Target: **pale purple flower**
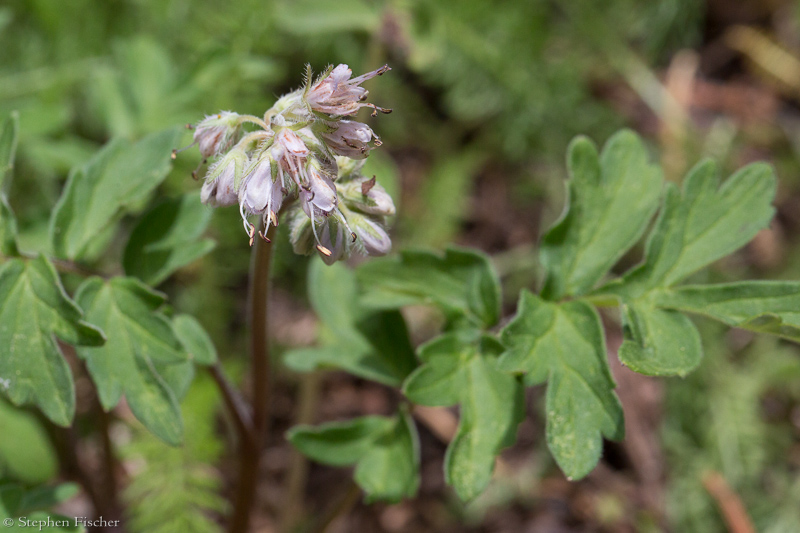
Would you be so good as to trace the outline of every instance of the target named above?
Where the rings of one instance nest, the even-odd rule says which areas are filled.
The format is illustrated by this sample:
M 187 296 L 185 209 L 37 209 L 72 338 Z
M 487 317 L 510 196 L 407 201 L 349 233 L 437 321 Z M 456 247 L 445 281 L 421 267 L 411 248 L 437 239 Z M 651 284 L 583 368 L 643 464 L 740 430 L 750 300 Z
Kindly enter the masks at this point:
M 390 70 L 387 65 L 358 77 L 351 79 L 352 71 L 346 64 L 339 64 L 329 74 L 316 82 L 310 87 L 305 97 L 307 103 L 313 111 L 334 116 L 346 116 L 354 114 L 362 107 L 372 107 L 374 116 L 379 111 L 387 113 L 392 111 L 380 108 L 370 103 L 364 103 L 369 92 L 359 85 L 365 81 L 380 75 Z

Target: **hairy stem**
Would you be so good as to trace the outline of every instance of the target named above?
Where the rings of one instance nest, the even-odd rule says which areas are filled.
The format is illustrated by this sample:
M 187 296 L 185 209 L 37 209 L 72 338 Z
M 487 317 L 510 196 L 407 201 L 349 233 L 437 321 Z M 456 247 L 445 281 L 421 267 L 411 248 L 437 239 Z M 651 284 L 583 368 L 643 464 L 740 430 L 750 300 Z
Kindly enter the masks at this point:
M 229 529 L 230 533 L 245 533 L 249 531 L 250 516 L 256 493 L 262 446 L 265 440 L 269 409 L 270 375 L 270 365 L 268 339 L 268 315 L 267 310 L 272 246 L 260 238 L 256 238 L 251 258 L 248 312 L 250 335 L 250 358 L 252 382 L 252 417 L 253 439 L 243 439 L 240 443 L 238 492 L 235 497 L 233 514 Z M 271 239 L 274 235 L 275 225 L 269 229 L 267 238 Z M 263 221 L 260 230 L 264 230 Z

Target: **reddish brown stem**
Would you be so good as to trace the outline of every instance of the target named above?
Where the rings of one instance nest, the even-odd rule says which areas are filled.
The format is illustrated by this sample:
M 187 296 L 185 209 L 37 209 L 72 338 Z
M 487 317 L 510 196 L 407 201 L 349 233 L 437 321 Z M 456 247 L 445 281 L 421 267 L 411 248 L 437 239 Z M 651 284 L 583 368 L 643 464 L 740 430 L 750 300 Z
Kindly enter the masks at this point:
M 244 400 L 227 379 L 220 364 L 218 363 L 207 368 L 219 389 L 226 407 L 231 415 L 237 433 L 240 440 L 247 440 L 254 441 L 254 436 L 252 416 L 250 411 Z
M 252 417 L 253 439 L 242 439 L 240 443 L 238 487 L 234 502 L 234 509 L 229 528 L 230 533 L 247 533 L 249 529 L 251 511 L 255 500 L 261 455 L 261 451 L 265 438 L 268 421 L 270 382 L 270 365 L 268 339 L 268 317 L 267 308 L 269 289 L 272 246 L 265 239 L 255 239 L 250 268 L 249 310 L 251 375 L 253 380 L 252 389 Z M 274 235 L 275 226 L 271 226 L 267 235 L 270 240 Z

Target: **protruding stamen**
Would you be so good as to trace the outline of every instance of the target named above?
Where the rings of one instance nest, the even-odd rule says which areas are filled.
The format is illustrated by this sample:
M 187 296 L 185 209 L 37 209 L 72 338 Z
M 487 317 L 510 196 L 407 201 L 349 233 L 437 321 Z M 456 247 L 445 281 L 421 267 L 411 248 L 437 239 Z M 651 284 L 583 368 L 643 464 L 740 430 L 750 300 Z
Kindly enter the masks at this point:
M 353 243 L 355 243 L 357 239 L 357 236 L 355 232 L 351 232 L 351 238 Z
M 327 257 L 331 257 L 332 253 L 329 249 L 320 244 L 317 244 L 316 247 L 318 251 Z
M 277 227 L 279 225 L 276 213 L 272 210 L 270 210 L 269 213 L 269 217 L 273 225 Z
M 177 155 L 178 151 L 177 149 L 173 149 L 171 153 L 171 158 L 172 160 L 176 160 L 177 159 Z
M 254 244 L 255 232 L 256 234 L 255 226 L 251 223 L 250 222 L 248 231 L 249 239 L 249 244 L 252 248 L 253 242 Z
M 259 237 L 260 237 L 267 243 L 271 243 L 271 240 L 265 235 L 263 233 L 260 229 L 258 232 Z
M 194 129 L 194 125 L 190 123 L 187 123 L 185 126 L 186 129 L 188 130 L 192 130 Z
M 200 180 L 199 179 L 198 171 L 197 170 L 193 170 L 191 174 L 193 179 L 196 181 Z

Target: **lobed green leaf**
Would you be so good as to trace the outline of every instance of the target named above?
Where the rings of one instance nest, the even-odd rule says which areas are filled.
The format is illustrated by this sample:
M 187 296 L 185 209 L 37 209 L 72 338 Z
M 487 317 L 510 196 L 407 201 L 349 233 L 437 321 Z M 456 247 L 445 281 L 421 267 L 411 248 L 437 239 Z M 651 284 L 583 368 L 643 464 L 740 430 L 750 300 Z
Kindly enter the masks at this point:
M 513 443 L 518 425 L 524 416 L 524 401 L 522 388 L 517 378 L 499 369 L 497 359 L 504 347 L 491 336 L 462 330 L 442 335 L 419 348 L 419 355 L 424 364 L 408 377 L 402 390 L 410 400 L 423 405 L 446 406 L 460 403 L 461 417 L 456 435 L 448 448 L 445 464 L 445 478 L 463 501 L 472 500 L 484 491 L 490 480 L 496 457 L 501 449 Z
M 629 248 L 638 241 L 658 206 L 663 180 L 660 166 L 649 163 L 646 150 L 641 141 L 633 132 L 625 130 L 613 136 L 607 143 L 599 156 L 593 143 L 584 137 L 578 137 L 570 145 L 568 157 L 570 179 L 567 185 L 568 198 L 564 212 L 559 221 L 543 236 L 540 259 L 548 272 L 542 294 L 546 299 L 557 300 L 566 295 L 581 295 L 592 289 Z
M 762 281 L 744 281 L 734 283 L 694 286 L 684 286 L 673 289 L 665 289 L 654 292 L 652 299 L 658 305 L 664 308 L 703 315 L 722 322 L 730 326 L 773 334 L 800 343 L 800 282 Z
M 0 390 L 14 405 L 36 404 L 52 422 L 62 426 L 69 425 L 74 415 L 75 404 L 74 387 L 70 370 L 60 351 L 54 336 L 69 344 L 85 346 L 101 346 L 105 340 L 103 333 L 95 327 L 83 321 L 81 311 L 66 294 L 52 265 L 44 256 L 29 260 L 12 259 L 0 266 L 0 345 L 4 353 L 0 360 Z
M 191 371 L 191 365 L 185 365 L 188 359 L 166 318 L 157 311 L 164 302 L 164 296 L 152 290 L 134 278 L 113 278 L 107 282 L 97 278 L 89 278 L 79 288 L 75 298 L 89 317 L 110 333 L 107 343 L 102 347 L 77 349 L 78 355 L 87 361 L 87 367 L 97 388 L 101 404 L 106 411 L 114 408 L 124 393 L 133 414 L 152 432 L 167 443 L 180 444 L 183 428 L 177 397 L 183 391 L 171 389 L 158 367 L 177 371 L 177 375 L 169 376 L 173 386 L 186 389 L 184 374 Z
M 619 294 L 634 296 L 654 287 L 669 287 L 702 268 L 744 246 L 762 229 L 767 227 L 774 214 L 774 209 L 771 203 L 775 195 L 776 179 L 771 167 L 763 163 L 754 163 L 739 170 L 720 186 L 717 165 L 710 159 L 695 166 L 689 173 L 680 192 L 675 185 L 668 185 L 662 211 L 647 243 L 644 262 L 624 276 Z
M 548 302 L 524 290 L 521 295 L 516 316 L 503 330 L 501 336 L 506 349 L 499 361 L 499 369 L 511 372 L 523 372 L 526 385 L 536 385 L 547 381 L 546 408 L 547 421 L 546 428 L 548 446 L 560 467 L 570 479 L 578 479 L 589 473 L 598 462 L 602 451 L 602 437 L 620 441 L 624 436 L 624 422 L 622 408 L 613 390 L 615 386 L 606 357 L 606 348 L 602 326 L 595 310 L 584 302 L 574 301 L 558 304 Z

